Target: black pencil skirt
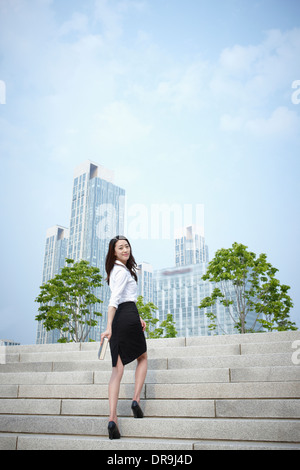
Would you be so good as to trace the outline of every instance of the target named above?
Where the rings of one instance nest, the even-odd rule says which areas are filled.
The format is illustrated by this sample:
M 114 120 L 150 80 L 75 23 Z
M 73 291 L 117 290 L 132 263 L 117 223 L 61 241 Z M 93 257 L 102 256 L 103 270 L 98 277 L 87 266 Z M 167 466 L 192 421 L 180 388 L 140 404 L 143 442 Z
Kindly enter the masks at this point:
M 135 302 L 124 302 L 119 305 L 116 311 L 112 325 L 112 335 L 110 341 L 110 347 L 112 359 L 112 367 L 116 367 L 119 355 L 124 366 L 125 365 L 133 361 L 143 354 L 147 351 L 147 346 L 138 311 Z

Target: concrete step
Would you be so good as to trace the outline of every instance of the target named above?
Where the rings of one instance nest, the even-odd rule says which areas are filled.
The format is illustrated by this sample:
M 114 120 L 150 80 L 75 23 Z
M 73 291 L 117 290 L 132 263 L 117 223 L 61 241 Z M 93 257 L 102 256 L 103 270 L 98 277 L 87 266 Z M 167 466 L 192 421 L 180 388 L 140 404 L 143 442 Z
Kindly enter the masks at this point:
M 0 399 L 0 414 L 16 414 L 33 415 L 37 414 L 46 415 L 60 415 L 61 409 L 61 400 L 57 399 L 25 399 L 15 398 L 11 399 L 5 398 L 7 399 Z
M 97 360 L 98 343 L 68 344 L 6 347 L 1 353 L 0 376 L 0 449 L 80 449 L 133 450 L 137 448 L 150 450 L 259 449 L 300 449 L 300 366 L 293 363 L 292 356 L 295 351 L 295 341 L 300 340 L 300 331 L 246 335 L 148 340 L 149 368 L 142 394 L 141 405 L 145 414 L 144 420 L 133 420 L 130 406 L 134 390 L 134 378 L 135 362 L 126 366 L 121 385 L 118 407 L 119 425 L 122 436 L 121 441 L 109 441 L 107 434 L 108 407 L 108 383 L 111 373 L 111 360 L 109 350 L 104 361 Z
M 243 399 L 237 400 L 212 400 L 208 399 L 200 400 L 196 399 L 192 400 L 184 400 L 170 399 L 166 400 L 154 399 L 149 399 L 145 400 L 141 400 L 141 405 L 146 417 L 231 417 L 235 418 L 240 417 L 246 418 L 250 417 L 269 418 L 300 418 L 300 401 L 293 399 L 279 399 L 247 400 Z M 107 415 L 108 401 L 102 400 L 62 400 L 61 414 L 76 415 Z M 132 401 L 128 400 L 120 400 L 118 407 L 119 416 L 127 416 L 131 415 L 130 406 Z
M 154 358 L 166 357 L 170 358 L 183 357 L 217 356 L 260 354 L 287 353 L 291 354 L 295 351 L 292 347 L 293 343 L 292 341 L 283 341 L 281 342 L 258 343 L 240 344 L 219 344 L 193 345 L 185 347 L 174 347 L 149 349 L 149 355 Z
M 136 451 L 132 454 L 137 456 L 137 451 L 153 451 L 151 450 L 175 452 L 179 450 L 184 451 L 193 451 L 194 444 L 193 440 L 158 439 L 124 438 L 117 440 L 110 440 L 106 437 L 96 436 L 75 436 L 58 435 L 52 436 L 37 434 L 19 434 L 17 438 L 15 434 L 0 435 L 0 450 L 100 450 L 117 451 L 119 455 L 123 455 L 118 452 L 127 451 Z M 142 460 L 148 458 L 145 455 Z M 157 458 L 154 463 L 158 463 Z M 132 464 L 134 468 L 137 465 Z
M 230 344 L 268 343 L 276 342 L 280 342 L 300 340 L 300 330 L 296 331 L 289 331 L 270 333 L 255 333 L 240 335 L 241 334 L 210 336 L 203 336 L 184 338 L 147 339 L 148 349 L 153 349 L 170 347 L 203 346 L 211 344 L 215 345 Z M 97 351 L 99 347 L 99 342 L 92 342 L 90 343 L 74 343 L 62 344 L 58 343 L 54 344 L 32 345 L 27 345 L 3 347 L 7 354 L 34 353 L 54 352 L 91 351 Z
M 79 398 L 96 399 L 100 398 L 105 399 L 108 395 L 108 384 L 101 384 L 75 385 L 18 385 L 18 398 Z M 121 383 L 119 399 L 132 399 L 134 392 L 134 384 L 127 384 Z M 145 391 L 146 385 L 144 385 L 142 390 L 141 397 L 145 399 Z
M 215 450 L 300 450 L 300 446 L 296 444 L 261 442 L 221 441 L 206 440 L 200 441 L 186 440 L 148 439 L 134 438 L 136 439 L 124 438 L 111 441 L 104 437 L 83 436 L 69 435 L 57 435 L 53 436 L 37 434 L 19 434 L 18 436 L 9 433 L 0 435 L 0 450 L 103 450 L 114 451 L 133 450 L 131 451 L 143 450 L 172 451 Z M 150 459 L 153 465 L 157 464 L 157 457 L 155 455 Z
M 220 400 L 212 399 L 202 399 L 184 400 L 170 399 L 166 400 L 156 399 L 149 399 L 145 400 L 141 400 L 141 406 L 144 411 L 146 417 L 199 417 L 203 418 L 207 417 L 234 418 L 272 418 L 295 419 L 300 418 L 300 400 L 294 399 L 236 399 L 232 400 L 224 399 Z M 32 399 L 9 398 L 5 399 L 0 399 L 0 414 L 46 415 L 95 416 L 107 416 L 107 411 L 109 408 L 108 399 Z M 120 399 L 118 405 L 118 415 L 122 417 L 127 417 L 132 416 L 131 407 L 131 400 Z
M 212 441 L 206 440 L 204 441 L 199 441 L 194 444 L 194 450 L 242 450 L 259 450 L 272 451 L 276 450 L 280 451 L 289 450 L 300 450 L 300 445 L 296 444 L 261 442 L 251 442 L 229 441 Z
M 162 358 L 179 358 L 183 357 L 194 358 L 210 356 L 219 357 L 217 356 L 250 355 L 280 353 L 288 353 L 292 355 L 294 351 L 292 341 L 282 341 L 280 342 L 239 344 L 241 343 L 234 344 L 213 344 L 174 347 L 162 347 L 148 346 L 148 354 L 151 359 Z M 49 362 L 88 361 L 97 360 L 97 349 L 76 351 L 65 350 L 41 352 L 28 352 L 12 353 L 10 352 L 6 354 L 6 363 L 22 362 Z M 104 362 L 111 362 L 110 352 L 108 351 Z
M 277 366 L 273 367 L 254 367 L 229 369 L 229 368 L 178 369 L 168 370 L 148 370 L 145 383 L 185 383 L 218 382 L 222 383 L 233 382 L 279 382 L 300 381 L 300 367 L 290 366 Z M 108 384 L 111 375 L 111 371 L 63 371 L 57 372 L 21 372 L 0 373 L 0 385 L 43 384 Z M 123 383 L 134 383 L 135 377 L 135 370 L 125 370 L 122 380 Z
M 21 399 L 0 399 L 0 414 L 51 415 L 95 416 L 103 416 L 107 417 L 107 412 L 109 408 L 108 399 Z M 188 401 L 168 400 L 142 400 L 141 405 L 144 412 L 147 417 L 188 417 L 192 416 L 203 417 L 215 417 L 215 402 L 212 400 L 192 400 Z M 120 399 L 118 405 L 118 415 L 127 417 L 132 416 L 131 405 L 131 400 Z
M 76 371 L 72 372 L 68 371 L 66 372 L 35 372 L 34 374 L 29 372 L 17 373 L 18 372 L 8 373 L 0 373 L 0 384 L 15 384 L 17 385 L 26 384 L 94 384 L 94 371 Z M 103 376 L 103 383 L 107 383 L 107 377 L 109 381 L 110 372 L 102 372 Z
M 18 385 L 0 385 L 0 398 L 17 398 L 18 396 Z
M 145 398 L 174 399 L 207 399 L 216 398 L 214 399 L 239 398 L 300 398 L 300 387 L 298 382 L 273 382 L 269 383 L 265 382 L 251 383 L 243 382 L 245 383 L 216 383 L 190 384 L 187 386 L 184 384 L 147 384 L 145 391 Z
M 216 408 L 216 417 L 225 418 L 283 418 L 300 419 L 300 400 L 296 399 L 268 399 L 258 400 L 254 399 L 250 400 L 244 399 L 237 399 L 233 400 L 215 400 Z
M 240 334 L 227 335 L 209 336 L 202 336 L 192 337 L 186 338 L 186 346 L 195 346 L 209 344 L 238 344 L 261 343 L 268 343 L 288 341 L 293 342 L 300 339 L 300 331 L 298 330 L 296 331 L 289 331 L 266 333 L 253 333 L 240 335 Z
M 111 371 L 75 371 L 73 372 L 68 371 L 64 372 L 37 372 L 33 374 L 29 372 L 17 373 L 0 373 L 0 384 L 14 384 L 18 385 L 25 384 L 92 384 L 108 384 L 111 375 Z M 220 369 L 216 368 L 214 369 L 204 369 L 178 370 L 148 370 L 145 383 L 186 383 L 211 382 L 229 382 L 229 368 Z M 135 379 L 135 370 L 125 370 L 121 383 L 134 383 Z
M 96 359 L 89 361 L 89 360 L 65 362 L 64 361 L 54 362 L 13 362 L 0 365 L 0 373 L 27 372 L 40 372 L 63 371 L 112 371 L 112 366 L 111 360 L 101 360 Z M 156 359 L 148 358 L 148 368 L 154 370 L 166 370 L 168 367 L 168 358 Z M 136 366 L 136 361 L 126 365 L 126 370 L 135 370 Z
M 297 420 L 277 419 L 233 419 L 193 418 L 188 419 L 184 418 L 149 418 L 139 419 L 120 417 L 118 424 L 121 436 L 135 438 L 176 439 L 202 440 L 207 439 L 214 440 L 223 439 L 225 435 L 227 440 L 244 441 L 262 441 L 296 443 L 300 443 L 300 428 Z M 0 415 L 0 428 L 2 432 L 15 433 L 28 433 L 43 434 L 55 434 L 97 436 L 107 437 L 107 417 L 66 416 Z
M 258 354 L 284 353 L 288 353 L 293 354 L 294 350 L 292 346 L 293 346 L 293 341 L 286 341 L 282 342 L 257 343 L 242 344 L 240 345 L 241 349 L 241 355 Z
M 240 345 L 238 344 L 232 345 L 226 344 L 224 345 L 195 346 L 187 347 L 174 347 L 151 349 L 148 350 L 149 357 L 152 359 L 169 357 L 191 357 L 208 356 L 212 355 L 216 356 L 233 355 L 240 355 Z M 66 362 L 70 361 L 72 362 L 97 360 L 97 351 L 95 350 L 89 351 L 44 352 L 36 353 L 32 352 L 28 353 L 12 354 L 7 354 L 6 358 L 7 363 L 20 362 Z M 110 355 L 108 351 L 104 362 L 108 362 L 111 364 Z
M 230 382 L 279 382 L 300 381 L 300 367 L 294 366 L 288 366 L 260 367 L 234 368 L 230 369 Z
M 292 350 L 290 353 L 256 354 L 243 355 L 195 356 L 194 355 L 181 357 L 167 357 L 154 359 L 149 355 L 148 364 L 150 369 L 154 370 L 173 369 L 211 368 L 215 367 L 220 368 L 270 367 L 273 366 L 294 366 L 292 359 Z M 0 365 L 0 373 L 11 372 L 27 372 L 50 371 L 85 371 L 90 370 L 107 371 L 111 371 L 111 360 L 100 361 L 96 359 L 92 360 L 81 360 L 80 352 L 79 359 L 66 361 L 61 357 L 56 360 L 51 361 L 49 357 L 48 363 L 45 357 L 41 357 L 41 362 L 38 361 L 38 357 L 34 358 L 36 362 L 32 361 L 28 362 L 13 362 Z M 127 371 L 135 369 L 136 363 L 131 363 L 126 366 Z
M 222 398 L 300 398 L 300 389 L 299 382 L 262 382 L 220 383 L 213 383 L 167 384 L 145 384 L 142 391 L 142 398 L 177 399 L 199 399 Z M 0 385 L 0 398 L 84 398 L 88 399 L 107 398 L 108 390 L 107 384 L 61 385 Z M 121 383 L 120 392 L 120 398 L 125 399 L 131 399 L 134 391 L 134 384 Z
M 291 353 L 280 354 L 280 353 L 274 354 L 261 354 L 224 356 L 214 357 L 216 356 L 198 357 L 192 357 L 188 358 L 182 357 L 168 358 L 168 369 L 175 369 L 210 368 L 214 367 L 223 368 L 237 368 L 260 367 L 283 366 L 293 366 L 292 357 Z
M 292 332 L 262 333 L 239 335 L 230 335 L 207 337 L 177 338 L 147 340 L 148 350 L 153 352 L 153 357 L 165 357 L 167 348 L 168 357 L 186 354 L 186 350 L 191 348 L 199 348 L 199 351 L 194 349 L 194 353 L 200 355 L 211 355 L 211 348 L 215 349 L 213 353 L 219 355 L 229 354 L 242 354 L 250 354 L 278 352 L 288 352 L 292 350 L 292 346 L 295 341 L 300 340 L 300 331 Z M 99 347 L 99 343 L 72 343 L 68 344 L 57 344 L 1 347 L 1 357 L 4 356 L 5 360 L 0 362 L 36 362 L 38 357 L 38 362 L 43 361 L 47 362 L 77 360 L 93 360 Z

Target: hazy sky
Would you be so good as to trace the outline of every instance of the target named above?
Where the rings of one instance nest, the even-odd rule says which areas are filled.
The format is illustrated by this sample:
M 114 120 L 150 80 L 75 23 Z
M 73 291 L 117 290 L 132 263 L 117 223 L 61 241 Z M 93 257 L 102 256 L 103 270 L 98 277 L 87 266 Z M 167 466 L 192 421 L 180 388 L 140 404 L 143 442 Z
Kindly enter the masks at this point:
M 299 219 L 300 93 L 291 87 L 300 77 L 300 0 L 0 0 L 0 89 L 1 227 L 1 262 L 0 337 L 24 343 L 34 343 L 36 331 L 36 298 L 41 282 L 46 229 L 56 224 L 69 225 L 74 167 L 88 158 L 114 171 L 116 184 L 126 189 L 128 208 L 140 203 L 151 219 L 151 204 L 162 204 L 194 207 L 203 203 L 205 210 L 205 235 L 211 259 L 217 249 L 230 247 L 234 241 L 247 245 L 252 252 L 267 254 L 269 261 L 277 268 L 280 281 L 291 286 L 290 294 L 295 305 L 291 318 L 300 326 Z M 137 261 L 148 261 L 157 269 L 174 265 L 173 240 L 154 240 L 150 237 L 131 241 Z M 3 83 L 7 89 L 3 99 Z

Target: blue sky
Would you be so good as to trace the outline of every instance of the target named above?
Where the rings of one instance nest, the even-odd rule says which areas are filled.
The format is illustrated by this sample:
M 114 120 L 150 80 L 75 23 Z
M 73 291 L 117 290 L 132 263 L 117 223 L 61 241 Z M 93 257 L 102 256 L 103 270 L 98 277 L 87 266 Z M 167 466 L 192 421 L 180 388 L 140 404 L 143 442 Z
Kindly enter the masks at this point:
M 1 271 L 0 336 L 24 343 L 35 342 L 35 302 L 41 280 L 46 228 L 56 224 L 69 225 L 73 169 L 88 158 L 115 171 L 115 183 L 126 189 L 128 208 L 140 203 L 151 213 L 151 204 L 205 205 L 205 234 L 211 258 L 217 249 L 230 246 L 236 241 L 247 245 L 252 252 L 267 254 L 269 261 L 279 269 L 278 277 L 282 283 L 290 285 L 294 305 L 292 318 L 300 327 L 299 220 L 300 105 L 293 98 L 293 83 L 300 78 L 300 4 L 298 0 L 184 0 L 0 0 L 0 79 L 6 84 L 6 101 L 0 107 L 1 208 L 2 214 L 1 234 L 2 262 Z M 156 269 L 174 265 L 173 240 L 149 240 L 132 241 L 136 260 L 151 262 Z

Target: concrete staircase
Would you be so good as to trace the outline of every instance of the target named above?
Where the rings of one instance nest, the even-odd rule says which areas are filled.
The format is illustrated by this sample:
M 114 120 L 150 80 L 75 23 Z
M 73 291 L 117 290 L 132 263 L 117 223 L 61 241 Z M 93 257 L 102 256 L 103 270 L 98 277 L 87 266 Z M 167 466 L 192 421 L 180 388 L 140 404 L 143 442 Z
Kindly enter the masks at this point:
M 214 449 L 300 449 L 300 367 L 297 363 L 300 358 L 300 332 L 290 332 L 148 340 L 149 369 L 144 388 L 142 405 L 145 415 L 144 419 L 133 419 L 130 408 L 134 385 L 134 373 L 135 363 L 126 366 L 120 392 L 119 411 L 119 426 L 122 437 L 119 441 L 109 441 L 107 434 L 108 406 L 108 383 L 111 371 L 111 362 L 109 350 L 104 361 L 97 360 L 98 343 L 17 346 L 6 348 L 0 359 L 0 449 L 29 450 L 33 449 L 120 450 L 180 450 L 185 451 Z

